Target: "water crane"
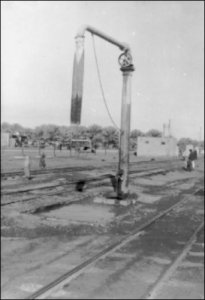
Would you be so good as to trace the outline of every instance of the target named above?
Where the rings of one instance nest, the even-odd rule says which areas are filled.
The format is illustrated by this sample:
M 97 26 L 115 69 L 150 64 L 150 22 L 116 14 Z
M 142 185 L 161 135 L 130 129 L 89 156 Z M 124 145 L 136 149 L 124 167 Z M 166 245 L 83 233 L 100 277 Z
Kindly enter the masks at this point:
M 73 71 L 72 91 L 71 110 L 71 124 L 80 124 L 81 118 L 81 113 L 83 90 L 84 62 L 84 36 L 86 31 L 90 32 L 93 35 L 95 35 L 118 47 L 122 52 L 118 59 L 122 73 L 123 77 L 122 95 L 121 110 L 121 119 L 120 138 L 119 157 L 118 170 L 116 176 L 116 189 L 118 199 L 122 199 L 126 197 L 129 193 L 129 179 L 128 175 L 129 169 L 129 147 L 130 125 L 131 103 L 131 76 L 134 69 L 132 62 L 131 50 L 128 44 L 120 42 L 106 34 L 88 25 L 84 25 L 78 29 L 75 39 L 76 41 L 76 50 L 74 58 Z

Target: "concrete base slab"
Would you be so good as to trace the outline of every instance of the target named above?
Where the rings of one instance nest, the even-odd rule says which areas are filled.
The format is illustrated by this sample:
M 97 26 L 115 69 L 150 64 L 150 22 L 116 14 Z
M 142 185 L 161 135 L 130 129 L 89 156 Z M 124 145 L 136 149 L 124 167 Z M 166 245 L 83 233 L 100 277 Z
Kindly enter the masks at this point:
M 94 203 L 102 204 L 115 205 L 118 200 L 116 199 L 111 199 L 103 197 L 97 196 L 99 197 L 95 197 L 93 200 Z
M 133 203 L 135 203 L 135 200 L 120 200 L 112 198 L 109 198 L 101 196 L 96 196 L 93 200 L 94 203 L 102 204 L 111 205 L 120 205 L 127 206 Z
M 157 196 L 155 196 L 147 194 L 145 194 L 141 195 L 138 199 L 138 202 L 144 203 L 151 204 L 155 202 L 160 200 L 162 196 L 161 195 Z
M 58 209 L 49 211 L 41 214 L 43 215 L 41 216 L 48 218 L 52 218 L 52 223 L 55 219 L 55 224 L 63 224 L 62 225 L 74 223 L 81 224 L 88 224 L 92 225 L 98 223 L 102 225 L 105 225 L 113 220 L 115 216 L 113 212 L 111 211 L 110 207 L 105 206 L 101 207 L 99 207 L 91 205 L 87 205 L 73 204 L 74 205 L 62 207 Z
M 120 205 L 127 206 L 131 204 L 131 200 L 120 200 L 119 203 Z

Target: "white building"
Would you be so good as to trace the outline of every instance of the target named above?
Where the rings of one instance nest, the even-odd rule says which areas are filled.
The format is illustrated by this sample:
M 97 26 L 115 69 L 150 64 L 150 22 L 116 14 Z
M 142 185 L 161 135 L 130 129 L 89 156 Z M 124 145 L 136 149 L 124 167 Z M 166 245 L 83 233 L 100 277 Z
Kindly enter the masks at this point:
M 138 137 L 137 142 L 137 155 L 140 156 L 151 156 L 149 157 L 158 156 L 162 156 L 177 157 L 179 152 L 179 150 L 177 144 L 177 140 L 173 137 Z

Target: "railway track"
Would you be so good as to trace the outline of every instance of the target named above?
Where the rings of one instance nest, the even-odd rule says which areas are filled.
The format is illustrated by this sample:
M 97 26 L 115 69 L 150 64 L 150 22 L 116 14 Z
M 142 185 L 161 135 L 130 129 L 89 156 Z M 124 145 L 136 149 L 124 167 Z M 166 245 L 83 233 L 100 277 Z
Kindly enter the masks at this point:
M 81 177 L 80 179 L 78 178 L 73 178 L 73 180 L 69 182 L 70 181 L 48 185 L 35 186 L 35 185 L 31 187 L 25 187 L 14 189 L 6 190 L 2 189 L 1 193 L 2 197 L 1 206 L 6 206 L 14 203 L 21 202 L 31 201 L 32 200 L 39 199 L 39 197 L 50 196 L 63 195 L 74 190 L 73 186 L 77 187 L 78 183 L 84 186 L 85 184 L 87 185 L 87 189 L 91 189 L 92 188 L 96 185 L 111 185 L 111 180 L 115 176 L 111 174 L 105 174 L 97 177 L 92 177 L 85 179 Z M 53 188 L 54 189 L 55 189 L 59 187 L 66 187 L 66 189 L 62 191 L 50 191 L 25 198 L 19 200 L 5 201 L 3 200 L 3 196 L 5 196 L 23 194 L 39 190 L 44 190 Z M 138 170 L 134 171 L 130 171 L 130 175 L 132 178 L 135 177 L 142 176 L 140 177 L 146 176 L 150 176 L 158 174 L 165 174 L 169 170 L 154 168 L 149 171 L 140 171 Z
M 60 182 L 53 184 L 47 185 L 49 184 L 41 184 L 41 186 L 33 184 L 32 186 L 26 186 L 15 188 L 6 189 L 4 188 L 1 189 L 1 195 L 2 197 L 1 206 L 5 206 L 17 203 L 18 202 L 25 202 L 34 200 L 46 196 L 50 196 L 63 195 L 74 190 L 73 187 L 81 192 L 84 188 L 86 183 L 87 188 L 91 188 L 96 185 L 110 185 L 114 182 L 112 180 L 115 176 L 112 174 L 108 173 L 103 175 L 86 177 L 80 176 L 73 176 L 71 181 L 66 180 L 66 182 Z M 170 170 L 170 166 L 165 169 L 160 169 L 155 167 L 147 168 L 147 167 L 135 170 L 130 170 L 130 178 L 141 176 L 151 176 L 155 174 L 164 174 L 169 171 L 176 168 L 175 164 Z M 48 190 L 48 191 L 42 194 L 42 192 L 34 196 L 29 194 L 29 197 L 23 198 L 16 200 L 4 201 L 4 196 L 14 195 L 16 196 L 20 194 L 22 195 L 26 193 L 26 194 L 37 191 Z M 86 171 L 93 170 L 96 168 L 59 168 L 46 171 L 48 172 L 53 171 L 57 173 L 60 172 L 68 172 L 66 171 L 72 172 L 72 170 L 79 171 Z M 55 189 L 60 187 L 66 187 L 66 190 L 60 191 L 55 191 Z M 50 191 L 49 189 L 54 189 L 54 191 Z M 139 162 L 142 164 L 145 162 Z M 165 163 L 163 160 L 163 165 Z
M 57 299 L 52 297 L 56 291 L 62 288 L 80 275 L 85 273 L 90 268 L 107 257 L 136 240 L 145 236 L 149 233 L 158 222 L 166 222 L 166 218 L 169 218 L 171 213 L 182 205 L 186 205 L 186 199 L 183 199 L 172 205 L 159 213 L 144 223 L 135 230 L 127 235 L 120 238 L 115 241 L 110 245 L 98 253 L 63 274 L 48 284 L 44 286 L 35 292 L 27 296 L 25 299 Z M 196 240 L 197 236 L 204 226 L 204 221 L 200 222 L 197 222 L 193 234 L 193 229 L 190 229 L 191 233 L 191 237 L 185 241 L 185 244 L 177 254 L 174 259 L 168 267 L 162 273 L 159 279 L 153 285 L 149 286 L 148 290 L 143 298 L 135 298 L 138 299 L 153 299 L 180 263 L 190 250 Z M 50 296 L 51 298 L 47 298 Z
M 58 173 L 61 172 L 61 176 L 63 176 L 62 172 L 67 174 L 71 172 L 72 176 L 71 180 L 66 180 L 66 183 L 56 183 L 55 186 L 51 184 L 51 187 L 59 187 L 64 185 L 67 186 L 75 185 L 82 182 L 82 187 L 86 183 L 99 182 L 104 180 L 114 178 L 116 171 L 97 176 L 81 175 L 80 176 L 78 172 L 96 170 L 96 168 L 91 167 L 89 168 L 61 168 L 45 170 L 38 170 L 33 170 L 38 174 Z M 129 171 L 130 177 L 145 176 L 150 176 L 158 173 L 158 174 L 162 173 L 165 174 L 170 171 L 176 170 L 178 166 L 178 160 L 167 166 L 167 161 L 157 163 L 157 166 L 152 166 L 153 161 L 150 161 L 151 165 L 144 164 L 146 165 L 137 169 L 132 169 Z M 6 195 L 17 194 L 27 192 L 34 190 L 41 190 L 49 188 L 48 184 L 45 181 L 45 185 L 41 184 L 41 187 L 35 187 L 35 182 L 32 186 L 28 185 L 21 186 L 17 188 L 10 188 L 10 189 L 2 187 L 1 192 L 2 196 Z M 15 174 L 23 174 L 20 172 L 11 172 L 7 173 L 2 173 L 3 178 L 6 175 L 15 177 Z M 78 174 L 73 175 L 73 172 L 77 172 Z M 145 162 L 138 162 L 142 164 Z M 101 168 L 104 169 L 106 168 Z
M 166 270 L 155 284 L 150 290 L 147 294 L 147 295 L 142 298 L 145 299 L 158 299 L 157 297 L 163 289 L 163 288 L 166 289 L 166 285 L 170 278 L 182 264 L 184 259 L 189 255 L 193 255 L 195 253 L 201 256 L 204 254 L 201 250 L 201 252 L 193 252 L 191 251 L 196 243 L 197 243 L 197 239 L 201 232 L 203 235 L 204 227 L 204 222 L 202 222 L 196 229 L 193 234 L 187 242 L 184 247 L 180 253 L 175 259 L 169 268 Z
M 70 172 L 77 171 L 75 172 L 86 171 L 93 170 L 96 168 L 90 167 L 73 167 L 75 168 L 70 167 L 67 167 L 63 168 L 50 168 L 42 170 L 35 170 L 37 169 L 31 170 L 31 175 L 44 175 L 54 173 L 52 174 L 63 172 Z M 0 177 L 4 179 L 10 177 L 23 176 L 24 174 L 24 172 L 22 171 L 11 171 L 9 172 L 2 172 Z
M 64 173 L 68 173 L 79 172 L 96 170 L 96 168 L 87 166 L 85 167 L 74 167 L 54 168 L 50 168 L 42 170 L 31 170 L 31 175 L 44 175 L 49 174 Z M 144 163 L 145 165 L 143 169 L 148 169 L 150 165 L 151 166 L 154 165 L 163 166 L 170 162 L 171 166 L 179 163 L 179 159 L 175 159 L 171 161 L 169 160 L 161 160 L 157 161 L 153 160 L 149 161 L 144 161 L 134 162 L 130 163 L 130 166 L 142 166 Z M 4 179 L 11 177 L 23 176 L 24 174 L 23 170 L 21 171 L 17 171 L 1 172 L 1 178 Z M 116 163 L 113 163 L 109 165 L 111 166 L 104 166 L 97 169 L 105 169 L 116 168 Z M 139 169 L 142 170 L 142 169 L 143 168 Z

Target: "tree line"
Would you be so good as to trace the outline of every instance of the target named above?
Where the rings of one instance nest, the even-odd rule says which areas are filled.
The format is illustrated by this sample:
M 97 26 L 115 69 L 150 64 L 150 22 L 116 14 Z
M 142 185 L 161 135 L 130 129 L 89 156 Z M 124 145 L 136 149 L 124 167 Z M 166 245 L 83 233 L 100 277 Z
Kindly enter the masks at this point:
M 103 147 L 110 148 L 108 147 L 118 148 L 119 144 L 119 130 L 113 126 L 103 127 L 96 124 L 87 127 L 79 125 L 77 126 L 72 125 L 68 126 L 59 126 L 52 124 L 46 124 L 35 127 L 34 129 L 25 127 L 17 123 L 14 124 L 10 124 L 4 121 L 1 125 L 1 130 L 5 132 L 9 132 L 11 136 L 16 134 L 14 133 L 18 133 L 22 136 L 25 136 L 27 140 L 33 141 L 33 143 L 41 141 L 42 142 L 52 143 L 57 142 L 61 143 L 63 145 L 68 145 L 72 139 L 90 139 L 92 147 L 97 148 L 102 146 Z M 130 134 L 130 149 L 134 149 L 136 146 L 136 141 L 139 136 L 156 137 L 162 137 L 162 132 L 156 129 L 151 129 L 146 132 L 137 129 L 133 129 Z M 204 147 L 204 141 L 199 141 L 188 138 L 182 138 L 178 141 L 178 145 L 183 152 L 187 144 L 192 144 L 196 146 Z

